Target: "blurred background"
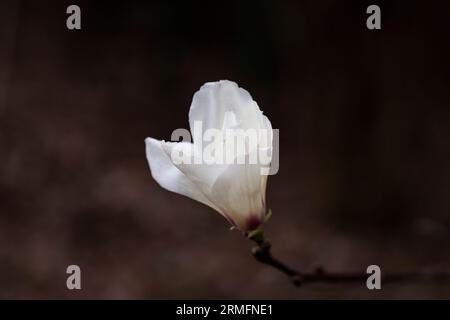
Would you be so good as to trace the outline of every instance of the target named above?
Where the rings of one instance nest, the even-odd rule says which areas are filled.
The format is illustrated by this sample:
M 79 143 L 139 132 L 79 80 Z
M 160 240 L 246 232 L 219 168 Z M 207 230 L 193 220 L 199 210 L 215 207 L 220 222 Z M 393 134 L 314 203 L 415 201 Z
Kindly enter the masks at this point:
M 266 235 L 273 243 L 273 254 L 301 270 L 312 270 L 319 265 L 330 271 L 365 272 L 367 265 L 378 264 L 384 272 L 450 270 L 450 115 L 448 18 L 449 6 L 443 2 L 411 1 L 267 1 L 119 1 L 26 1 L 2 0 L 0 10 L 0 298 L 126 299 L 131 298 L 340 298 L 450 298 L 450 285 L 426 283 L 381 286 L 383 290 L 369 291 L 364 284 L 292 286 L 284 275 L 255 261 L 250 254 L 251 243 L 230 228 L 224 219 L 206 206 L 162 189 L 151 177 L 145 157 L 144 139 L 149 136 L 169 140 L 174 128 L 188 128 L 188 112 L 193 93 L 205 82 L 229 78 L 248 90 L 280 134 L 280 173 L 269 178 L 267 199 L 274 215 L 266 227 Z M 66 267 L 72 263 L 82 267 L 82 291 L 66 289 Z M 366 28 L 366 7 L 374 3 L 381 7 L 382 30 L 371 31 Z M 72 32 L 66 28 L 66 8 L 71 4 L 80 5 L 82 30 Z

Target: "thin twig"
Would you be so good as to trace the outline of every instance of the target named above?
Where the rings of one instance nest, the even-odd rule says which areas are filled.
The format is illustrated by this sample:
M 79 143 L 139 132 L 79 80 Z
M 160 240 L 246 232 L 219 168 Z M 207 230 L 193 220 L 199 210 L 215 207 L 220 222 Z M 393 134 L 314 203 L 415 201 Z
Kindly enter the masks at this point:
M 252 253 L 259 262 L 266 264 L 275 268 L 287 275 L 291 280 L 295 286 L 299 286 L 310 283 L 361 283 L 365 284 L 370 274 L 360 273 L 328 273 L 322 268 L 317 268 L 314 272 L 304 273 L 298 271 L 288 266 L 284 263 L 273 257 L 270 250 L 272 245 L 264 239 L 262 233 L 248 237 L 252 240 L 255 241 L 257 245 L 252 249 Z M 389 283 L 401 283 L 427 281 L 442 282 L 450 282 L 450 272 L 428 273 L 404 273 L 381 275 L 382 284 Z

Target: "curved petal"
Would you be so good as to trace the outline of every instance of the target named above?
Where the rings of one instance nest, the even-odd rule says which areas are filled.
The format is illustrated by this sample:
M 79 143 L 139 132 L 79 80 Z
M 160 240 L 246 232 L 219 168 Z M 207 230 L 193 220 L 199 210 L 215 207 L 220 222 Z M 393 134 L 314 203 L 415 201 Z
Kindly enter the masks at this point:
M 170 191 L 183 195 L 207 205 L 220 212 L 219 208 L 210 201 L 194 182 L 190 180 L 187 176 L 174 165 L 171 159 L 170 154 L 171 150 L 177 143 L 166 142 L 157 140 L 152 138 L 145 139 L 146 147 L 146 154 L 152 176 L 160 185 L 162 187 Z
M 221 130 L 238 127 L 245 130 L 251 128 L 256 129 L 260 129 L 263 125 L 262 113 L 257 104 L 246 90 L 239 87 L 236 83 L 226 80 L 222 80 L 217 82 L 210 82 L 203 85 L 194 95 L 189 113 L 189 121 L 195 144 L 197 135 L 194 122 L 201 121 L 203 131 L 211 128 Z
M 270 120 L 264 115 L 262 115 L 262 124 L 260 134 L 259 145 L 261 148 L 265 148 L 269 147 L 272 148 L 273 139 L 273 135 L 272 126 Z
M 217 179 L 211 190 L 211 200 L 223 210 L 226 215 L 231 217 L 237 227 L 241 230 L 246 231 L 254 229 L 263 222 L 265 214 L 265 192 L 267 177 L 260 174 L 260 164 L 249 164 L 248 155 L 245 164 L 239 164 L 229 165 Z

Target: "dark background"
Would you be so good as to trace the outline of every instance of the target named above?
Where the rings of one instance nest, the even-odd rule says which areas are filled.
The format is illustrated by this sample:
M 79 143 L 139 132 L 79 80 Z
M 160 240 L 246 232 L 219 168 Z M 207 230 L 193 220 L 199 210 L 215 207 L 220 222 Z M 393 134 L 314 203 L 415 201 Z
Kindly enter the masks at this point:
M 144 151 L 144 138 L 149 136 L 168 140 L 174 128 L 188 128 L 188 111 L 193 94 L 204 82 L 231 79 L 249 91 L 280 134 L 280 173 L 269 178 L 267 198 L 274 215 L 266 227 L 275 255 L 304 271 L 321 265 L 331 271 L 364 271 L 369 264 L 379 264 L 384 272 L 450 270 L 450 122 L 448 5 L 443 2 L 415 1 L 189 1 L 180 2 L 24 1 L 2 0 L 0 12 L 0 298 L 450 298 L 449 284 L 383 285 L 382 291 L 369 291 L 362 285 L 311 285 L 298 290 L 282 274 L 254 261 L 249 252 L 252 245 L 237 232 L 228 231 L 227 221 L 206 206 L 160 188 L 150 175 Z M 66 266 L 76 264 L 82 268 L 82 291 L 66 290 Z M 381 5 L 383 29 L 371 31 L 366 28 L 366 7 L 371 4 Z M 82 31 L 69 31 L 66 27 L 66 7 L 78 3 L 82 12 Z

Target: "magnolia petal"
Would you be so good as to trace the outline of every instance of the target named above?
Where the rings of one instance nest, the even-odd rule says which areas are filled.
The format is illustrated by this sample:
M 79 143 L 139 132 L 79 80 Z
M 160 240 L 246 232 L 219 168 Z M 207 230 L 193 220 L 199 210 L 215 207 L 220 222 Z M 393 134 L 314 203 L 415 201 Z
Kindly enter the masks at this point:
M 263 148 L 267 148 L 268 147 L 272 148 L 273 138 L 273 132 L 271 123 L 269 119 L 264 115 L 262 115 L 262 122 L 260 138 L 259 142 L 259 147 Z
M 183 195 L 207 205 L 220 212 L 219 208 L 210 201 L 194 182 L 190 180 L 187 176 L 174 165 L 171 159 L 170 154 L 171 150 L 178 143 L 173 143 L 161 141 L 151 138 L 145 139 L 146 147 L 146 154 L 152 176 L 160 185 L 162 187 L 170 191 Z
M 175 166 L 188 177 L 192 182 L 196 184 L 199 189 L 207 196 L 208 196 L 212 187 L 218 178 L 223 172 L 227 167 L 226 165 L 220 165 L 212 164 L 208 165 L 204 164 L 188 164 L 182 163 Z
M 203 85 L 194 95 L 189 114 L 189 120 L 191 131 L 193 135 L 195 144 L 196 135 L 194 121 L 201 121 L 204 130 L 213 128 L 221 130 L 238 127 L 245 130 L 250 128 L 260 130 L 262 123 L 262 113 L 256 103 L 245 89 L 239 87 L 236 83 L 226 80 L 222 80 L 217 82 L 210 82 Z
M 253 230 L 260 225 L 263 221 L 265 213 L 265 191 L 267 176 L 260 176 L 260 165 L 256 164 L 249 164 L 247 159 L 245 164 L 239 164 L 229 165 L 218 178 L 211 191 L 211 199 L 216 204 L 221 207 L 225 214 L 233 220 L 236 227 L 243 231 Z

